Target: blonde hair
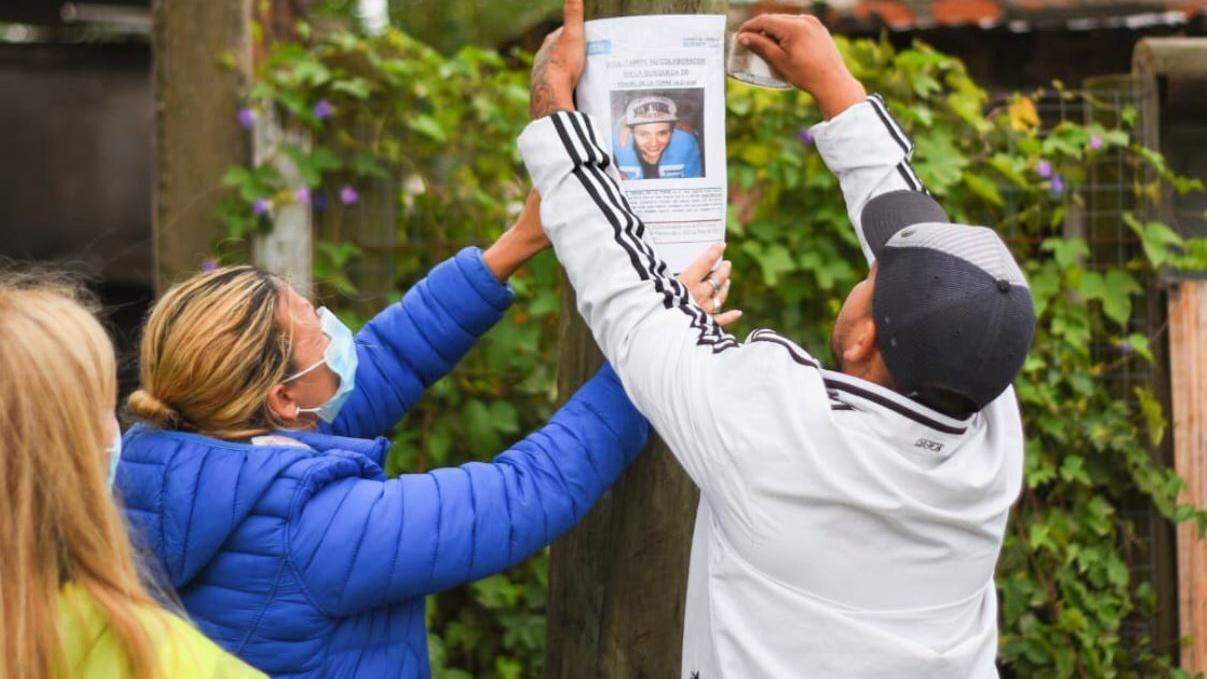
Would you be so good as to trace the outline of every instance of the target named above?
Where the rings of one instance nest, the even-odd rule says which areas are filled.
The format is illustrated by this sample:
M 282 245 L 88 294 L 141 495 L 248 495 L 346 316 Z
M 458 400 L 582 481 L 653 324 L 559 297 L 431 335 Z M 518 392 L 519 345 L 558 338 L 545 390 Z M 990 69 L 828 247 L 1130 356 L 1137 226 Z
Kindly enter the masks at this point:
M 286 284 L 278 278 L 252 266 L 235 266 L 197 275 L 171 288 L 151 311 L 142 337 L 140 364 L 141 387 L 127 399 L 127 410 L 132 416 L 159 428 L 191 431 L 225 440 L 242 440 L 288 426 L 267 405 L 269 390 L 284 379 L 291 367 L 292 333 L 279 328 L 277 313 Z
M 145 677 L 156 674 L 156 648 L 142 621 L 155 605 L 142 585 L 125 528 L 107 484 L 111 416 L 116 402 L 116 364 L 111 341 L 76 289 L 60 280 L 0 274 L 0 435 L 0 491 L 5 499 L 5 520 L 0 521 L 0 627 L 0 677 L 48 677 L 66 670 L 59 603 L 61 587 L 72 582 L 92 598 L 124 652 L 131 676 Z

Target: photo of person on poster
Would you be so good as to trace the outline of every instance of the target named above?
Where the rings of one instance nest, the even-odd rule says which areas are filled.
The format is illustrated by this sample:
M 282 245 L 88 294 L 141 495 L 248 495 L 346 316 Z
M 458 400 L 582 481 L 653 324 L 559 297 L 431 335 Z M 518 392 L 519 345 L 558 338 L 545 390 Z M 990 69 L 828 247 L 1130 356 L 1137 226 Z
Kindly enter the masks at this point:
M 702 127 L 703 89 L 688 89 L 675 91 L 617 91 L 612 93 L 614 116 L 617 122 L 613 143 L 616 166 L 624 180 L 700 178 L 704 176 L 701 145 L 696 134 Z

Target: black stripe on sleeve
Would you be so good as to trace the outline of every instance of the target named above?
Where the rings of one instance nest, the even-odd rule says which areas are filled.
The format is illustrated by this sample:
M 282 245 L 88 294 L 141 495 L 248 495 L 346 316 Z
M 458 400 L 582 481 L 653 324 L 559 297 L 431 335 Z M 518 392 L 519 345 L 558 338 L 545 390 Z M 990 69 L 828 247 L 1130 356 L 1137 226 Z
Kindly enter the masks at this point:
M 668 275 L 665 261 L 658 259 L 649 243 L 636 236 L 634 227 L 643 227 L 642 222 L 632 211 L 618 185 L 598 166 L 587 165 L 586 170 L 599 184 L 608 198 L 615 213 L 625 219 L 626 225 L 622 233 L 638 251 L 644 254 L 649 263 L 647 270 L 652 272 L 656 284 L 666 281 L 674 291 L 674 302 L 667 301 L 666 307 L 676 306 L 693 320 L 689 326 L 700 331 L 698 344 L 714 346 L 714 352 L 739 346 L 735 339 L 722 332 L 709 315 L 694 304 L 687 288 L 674 277 Z M 582 133 L 582 128 L 591 129 L 590 121 L 584 117 L 581 128 L 572 118 L 573 127 L 580 136 L 580 141 L 586 142 L 586 137 Z M 606 153 L 595 144 L 600 157 L 606 157 Z M 601 209 L 608 210 L 608 206 L 600 205 Z
M 594 174 L 599 181 L 613 207 L 625 218 L 626 224 L 625 232 L 639 251 L 645 254 L 649 263 L 648 267 L 657 277 L 668 278 L 671 285 L 677 295 L 687 294 L 686 290 L 677 279 L 666 275 L 666 264 L 658 259 L 651 246 L 643 239 L 644 225 L 632 209 L 620 188 L 606 174 L 607 163 L 603 162 Z M 590 145 L 594 147 L 601 157 L 606 159 L 608 155 L 598 143 L 595 137 L 593 127 L 588 120 L 584 119 L 581 125 L 587 130 L 591 140 Z M 585 138 L 576 118 L 572 118 L 575 130 L 585 142 Z
M 606 174 L 593 165 L 588 165 L 587 169 L 596 180 L 600 189 L 605 194 L 608 201 L 616 208 L 615 213 L 626 222 L 623 228 L 616 227 L 618 236 L 626 239 L 631 249 L 644 256 L 649 265 L 642 266 L 643 270 L 654 272 L 654 280 L 657 291 L 665 296 L 664 304 L 668 309 L 673 304 L 672 293 L 667 291 L 665 277 L 659 275 L 657 268 L 658 260 L 652 249 L 640 239 L 628 238 L 628 234 L 632 233 L 636 218 L 632 211 L 621 208 L 615 195 L 621 192 L 619 187 L 614 187 L 606 179 Z M 592 129 L 588 121 L 580 121 L 577 116 L 569 116 L 570 123 L 575 133 L 586 148 L 591 149 L 602 159 L 607 159 L 607 154 L 597 144 L 587 143 L 583 128 Z M 677 280 L 668 281 L 674 294 L 682 294 Z M 616 226 L 617 219 L 608 218 Z
M 691 327 L 701 331 L 701 344 L 713 344 L 722 348 L 732 348 L 728 345 L 738 346 L 737 341 L 723 332 L 713 321 L 711 317 L 694 303 L 688 289 L 675 277 L 668 274 L 666 261 L 658 259 L 651 245 L 637 234 L 644 230 L 644 225 L 632 210 L 616 182 L 605 174 L 600 167 L 588 168 L 604 188 L 614 208 L 625 216 L 627 224 L 625 234 L 638 250 L 645 253 L 649 262 L 649 268 L 654 272 L 655 280 L 667 280 L 674 290 L 678 304 L 682 312 L 692 317 Z M 583 124 L 588 130 L 592 129 L 589 120 L 584 118 Z M 598 152 L 606 158 L 606 154 L 595 142 Z
M 578 177 L 587 191 L 598 204 L 598 196 L 594 195 L 594 189 L 582 178 L 581 171 L 583 163 L 573 146 L 560 114 L 554 114 L 551 118 L 564 147 L 574 164 L 573 174 Z M 648 280 L 648 274 L 641 268 L 637 253 L 632 250 L 621 238 L 619 225 L 609 217 L 609 221 L 611 221 L 615 232 L 614 236 L 617 243 L 626 251 L 632 264 L 643 280 Z
M 877 95 L 871 95 L 868 100 L 875 112 L 887 129 L 894 140 L 901 148 L 907 154 L 912 151 L 912 142 L 907 142 L 907 139 L 901 131 L 895 125 L 883 104 L 883 100 Z
M 868 97 L 869 103 L 892 137 L 905 153 L 906 159 L 897 165 L 896 169 L 910 189 L 916 191 L 926 191 L 909 162 L 910 157 L 914 149 L 913 142 L 895 120 L 889 111 L 883 99 L 877 93 Z
M 656 290 L 662 294 L 665 308 L 676 307 L 691 319 L 690 327 L 699 330 L 698 345 L 711 346 L 715 353 L 740 346 L 736 339 L 721 330 L 712 318 L 696 305 L 685 287 L 675 278 L 666 274 L 666 264 L 657 258 L 651 247 L 636 234 L 644 233 L 644 224 L 631 210 L 617 183 L 602 170 L 608 165 L 608 156 L 598 144 L 588 118 L 583 114 L 566 112 L 552 115 L 562 142 L 575 165 L 572 173 L 583 186 L 589 196 L 612 226 L 615 239 L 629 255 L 630 262 L 642 280 L 653 280 Z M 599 156 L 600 161 L 584 163 L 578 155 L 562 117 L 568 118 L 570 126 L 590 157 Z M 590 132 L 590 142 L 584 128 Z
M 611 162 L 610 154 L 606 152 L 599 143 L 592 125 L 585 121 L 584 120 L 587 133 L 591 143 L 602 155 L 601 167 L 606 170 L 610 166 Z
M 896 166 L 897 170 L 911 190 L 915 191 L 919 191 L 919 186 L 906 168 L 905 163 L 901 163 Z
M 630 213 L 622 211 L 609 211 L 604 206 L 607 201 L 614 201 L 611 187 L 601 178 L 595 165 L 587 164 L 574 170 L 574 173 L 613 227 L 614 238 L 630 255 L 630 261 L 644 280 L 652 280 L 657 293 L 663 296 L 663 306 L 668 309 L 675 305 L 675 297 L 678 292 L 677 281 L 670 281 L 670 286 L 665 278 L 650 273 L 656 260 L 652 253 L 642 248 L 643 242 L 634 243 L 627 235 L 632 230 L 634 217 Z M 649 259 L 650 265 L 645 265 L 642 259 Z M 574 124 L 575 131 L 581 134 L 581 130 Z M 622 227 L 620 221 L 623 217 L 625 223 Z
M 603 188 L 611 204 L 619 214 L 624 216 L 626 223 L 624 232 L 638 251 L 644 253 L 648 262 L 648 270 L 653 271 L 656 281 L 667 280 L 680 302 L 685 298 L 690 299 L 690 292 L 676 277 L 668 275 L 666 262 L 659 259 L 650 244 L 644 240 L 644 223 L 635 214 L 619 186 L 604 171 L 607 164 L 603 163 L 601 167 L 595 168 L 593 174 Z M 589 120 L 584 118 L 583 124 L 591 138 L 591 143 L 603 159 L 609 155 L 599 145 Z M 703 321 L 707 320 L 707 314 L 698 308 L 689 305 L 685 311 L 692 315 L 695 320 L 693 327 L 702 328 Z M 582 132 L 576 125 L 575 130 Z M 668 301 L 667 308 L 672 305 Z
M 568 114 L 567 118 L 578 140 L 581 144 L 586 154 L 586 164 L 593 164 L 601 163 L 606 155 L 595 146 L 587 142 L 584 134 L 578 116 Z M 599 159 L 596 158 L 596 153 L 599 153 Z

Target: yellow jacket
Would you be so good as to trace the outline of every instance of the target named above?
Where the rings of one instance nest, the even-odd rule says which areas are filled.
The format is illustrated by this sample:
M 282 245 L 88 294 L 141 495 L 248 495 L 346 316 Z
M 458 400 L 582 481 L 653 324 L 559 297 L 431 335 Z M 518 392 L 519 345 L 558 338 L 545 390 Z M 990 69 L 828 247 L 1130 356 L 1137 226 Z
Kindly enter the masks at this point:
M 63 676 L 82 679 L 112 679 L 125 676 L 125 656 L 115 637 L 111 634 L 106 620 L 90 596 L 76 585 L 68 584 L 60 591 L 59 604 L 65 650 L 66 670 Z M 159 654 L 162 679 L 262 679 L 266 676 L 223 650 L 181 618 L 162 611 L 149 610 L 141 615 L 156 643 Z

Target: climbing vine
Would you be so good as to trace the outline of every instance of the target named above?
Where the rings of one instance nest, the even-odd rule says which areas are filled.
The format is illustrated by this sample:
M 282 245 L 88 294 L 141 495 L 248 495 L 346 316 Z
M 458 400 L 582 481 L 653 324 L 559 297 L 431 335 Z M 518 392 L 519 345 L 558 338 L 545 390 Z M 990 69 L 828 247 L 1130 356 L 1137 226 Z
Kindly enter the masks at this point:
M 1027 432 L 1025 489 L 1014 511 L 997 573 L 1001 627 L 999 662 L 1004 677 L 1184 677 L 1170 662 L 1171 652 L 1126 623 L 1154 616 L 1155 585 L 1136 575 L 1137 523 L 1124 510 L 1140 499 L 1169 520 L 1205 522 L 1201 510 L 1177 504 L 1182 480 L 1158 460 L 1168 432 L 1162 396 L 1147 382 L 1121 389 L 1111 375 L 1150 368 L 1165 333 L 1144 334 L 1133 319 L 1144 294 L 1157 289 L 1162 268 L 1202 269 L 1207 265 L 1207 242 L 1185 240 L 1148 209 L 1165 192 L 1202 191 L 1201 182 L 1172 174 L 1159 154 L 1139 146 L 1133 134 L 1135 109 L 1113 110 L 1083 93 L 1055 89 L 995 102 L 968 75 L 961 61 L 920 43 L 901 51 L 882 40 L 841 41 L 852 69 L 871 91 L 881 92 L 917 142 L 916 171 L 955 220 L 996 227 L 1014 245 L 1031 283 L 1039 321 L 1034 347 L 1016 384 Z M 264 65 L 239 119 L 251 128 L 259 116 L 278 114 L 287 129 L 305 132 L 310 144 L 281 143 L 271 158 L 288 157 L 302 178 L 289 183 L 276 162 L 230 169 L 222 215 L 236 241 L 269 229 L 275 211 L 300 203 L 310 206 L 320 224 L 357 219 L 356 205 L 381 190 L 396 208 L 396 249 L 365 251 L 354 238 L 334 236 L 317 242 L 315 272 L 323 298 L 356 322 L 365 320 L 354 303 L 364 287 L 351 272 L 371 258 L 388 258 L 396 273 L 389 285 L 392 299 L 463 245 L 486 245 L 517 214 L 528 184 L 513 143 L 526 122 L 528 56 L 469 48 L 447 58 L 398 31 L 370 38 L 345 33 L 317 36 L 303 30 L 300 43 L 277 45 Z M 732 86 L 728 98 L 728 146 L 731 199 L 728 255 L 735 261 L 735 299 L 746 311 L 746 329 L 770 325 L 823 355 L 831 323 L 846 293 L 866 272 L 837 185 L 813 148 L 808 126 L 821 118 L 809 97 Z M 395 474 L 489 457 L 548 418 L 554 406 L 559 299 L 556 261 L 546 252 L 513 279 L 518 304 L 456 371 L 435 385 L 397 429 L 388 471 Z M 547 556 L 541 555 L 525 565 L 433 599 L 428 611 L 436 677 L 538 677 L 543 659 Z M 1090 229 L 1069 229 L 1086 207 L 1096 167 L 1125 168 L 1116 180 L 1125 187 L 1113 223 L 1135 243 L 1118 244 L 1107 262 Z M 1078 103 L 1080 110 L 1106 112 L 1076 120 L 1047 120 L 1036 102 L 1048 99 Z

